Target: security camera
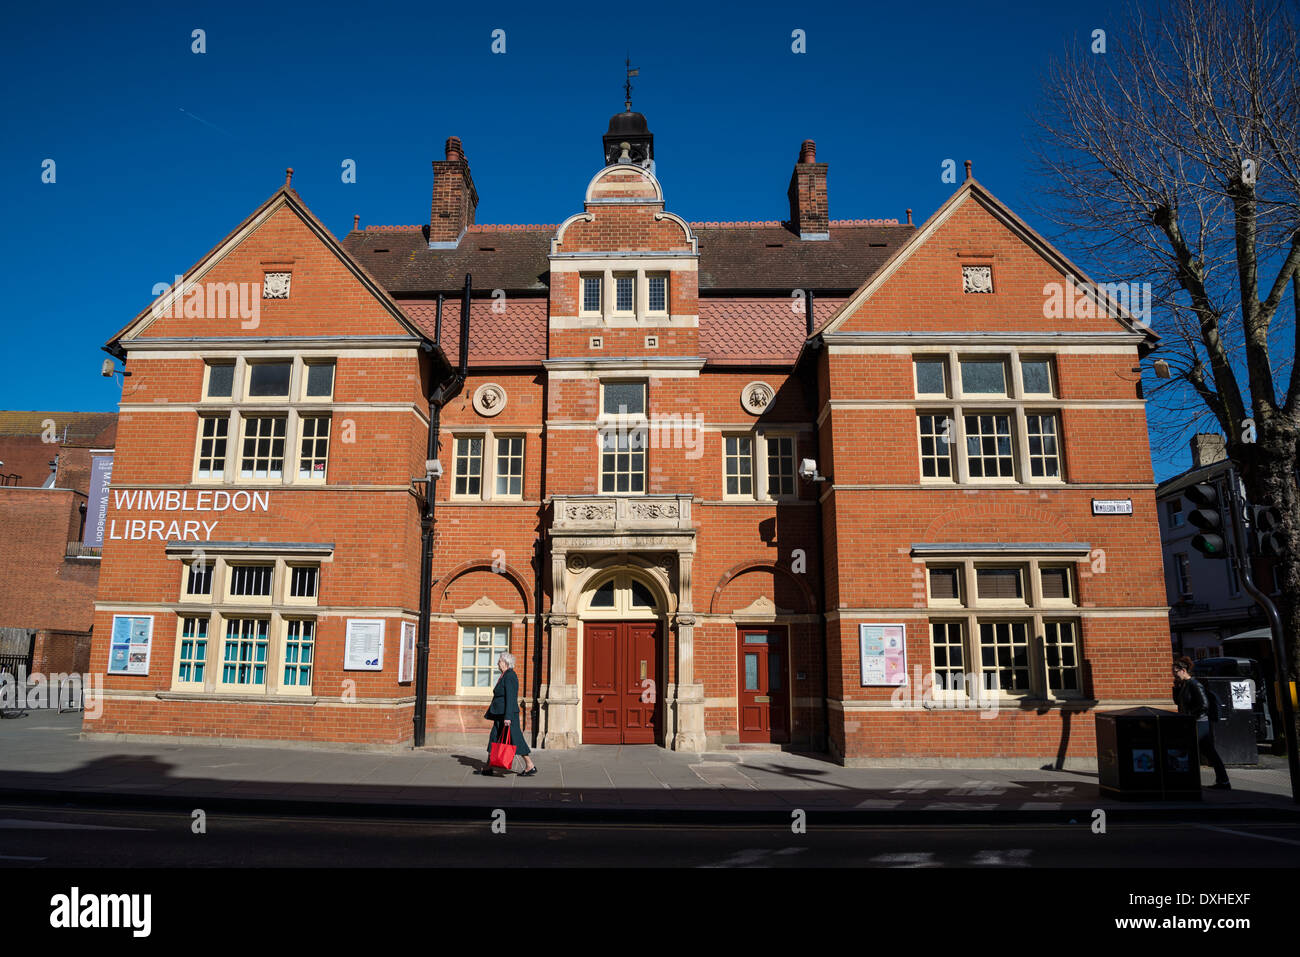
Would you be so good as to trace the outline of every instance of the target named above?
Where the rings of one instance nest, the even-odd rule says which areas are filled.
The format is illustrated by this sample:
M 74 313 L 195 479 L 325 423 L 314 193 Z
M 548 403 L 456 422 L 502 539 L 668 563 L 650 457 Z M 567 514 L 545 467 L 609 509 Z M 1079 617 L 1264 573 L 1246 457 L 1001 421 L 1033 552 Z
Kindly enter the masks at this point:
M 112 377 L 116 370 L 112 358 L 106 358 L 101 365 L 101 375 L 104 377 Z
M 430 459 L 425 462 L 426 470 L 426 475 L 434 479 L 440 479 L 443 473 L 443 468 L 439 459 Z

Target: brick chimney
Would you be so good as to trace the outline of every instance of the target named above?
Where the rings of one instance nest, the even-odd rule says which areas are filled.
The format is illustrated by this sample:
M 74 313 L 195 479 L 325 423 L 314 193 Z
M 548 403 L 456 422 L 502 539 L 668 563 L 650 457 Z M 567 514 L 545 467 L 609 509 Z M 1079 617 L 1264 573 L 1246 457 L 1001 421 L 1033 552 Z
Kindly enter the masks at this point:
M 453 136 L 446 140 L 444 161 L 432 161 L 434 178 L 429 237 L 429 248 L 454 248 L 469 225 L 474 223 L 478 197 L 459 137 Z
M 1191 449 L 1194 468 L 1199 468 L 1213 463 L 1222 461 L 1227 458 L 1225 440 L 1223 436 L 1213 433 L 1201 433 L 1193 436 L 1191 440 Z
M 806 140 L 802 144 L 799 159 L 794 168 L 788 191 L 790 210 L 790 226 L 804 240 L 829 240 L 829 223 L 827 185 L 827 164 L 816 161 L 814 140 Z

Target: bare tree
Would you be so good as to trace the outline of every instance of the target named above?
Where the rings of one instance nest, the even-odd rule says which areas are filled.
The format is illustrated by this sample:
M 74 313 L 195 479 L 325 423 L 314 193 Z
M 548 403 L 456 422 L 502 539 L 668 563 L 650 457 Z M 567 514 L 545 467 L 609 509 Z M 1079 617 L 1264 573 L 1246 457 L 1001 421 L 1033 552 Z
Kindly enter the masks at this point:
M 1050 219 L 1066 233 L 1063 242 L 1128 282 L 1151 283 L 1153 324 L 1163 338 L 1159 355 L 1170 364 L 1172 378 L 1146 380 L 1161 449 L 1200 426 L 1216 424 L 1254 502 L 1280 508 L 1289 552 L 1282 563 L 1284 620 L 1294 676 L 1300 632 L 1300 508 L 1295 479 L 1300 428 L 1300 366 L 1295 365 L 1300 307 L 1300 53 L 1295 5 L 1284 0 L 1164 0 L 1157 11 L 1134 10 L 1121 30 L 1065 55 L 1046 76 L 1046 104 L 1039 116 L 1039 157 L 1049 173 Z

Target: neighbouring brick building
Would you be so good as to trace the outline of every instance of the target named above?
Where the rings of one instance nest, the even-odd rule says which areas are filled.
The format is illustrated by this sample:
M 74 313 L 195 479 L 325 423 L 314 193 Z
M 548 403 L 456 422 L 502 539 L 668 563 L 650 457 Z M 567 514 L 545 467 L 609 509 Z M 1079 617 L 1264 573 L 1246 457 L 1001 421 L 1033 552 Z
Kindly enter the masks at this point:
M 430 744 L 482 744 L 497 654 L 516 653 L 528 735 L 544 747 L 636 742 L 694 751 L 741 743 L 824 749 L 846 763 L 1090 760 L 1094 709 L 1166 702 L 1169 635 L 1145 416 L 1135 368 L 1155 337 L 1127 316 L 1111 317 L 1066 278 L 1083 275 L 970 176 L 926 223 L 829 219 L 826 166 L 805 141 L 790 179 L 788 222 L 688 222 L 666 207 L 644 118 L 630 110 L 611 119 L 600 168 L 581 197 L 555 197 L 558 226 L 476 224 L 477 189 L 458 138 L 436 163 L 428 223 L 354 229 L 339 243 L 286 184 L 107 346 L 127 367 L 96 627 L 94 668 L 110 671 L 103 717 L 85 731 L 401 747 L 412 740 L 424 488 L 434 487 L 427 728 Z M 1068 287 L 1071 319 L 1047 318 L 1051 288 Z M 438 467 L 425 483 L 432 431 Z
M 100 558 L 99 548 L 85 535 L 88 512 L 92 521 L 95 513 L 90 504 L 92 462 L 98 457 L 112 459 L 116 413 L 0 411 L 0 655 L 12 671 L 25 658 L 30 673 L 87 672 Z

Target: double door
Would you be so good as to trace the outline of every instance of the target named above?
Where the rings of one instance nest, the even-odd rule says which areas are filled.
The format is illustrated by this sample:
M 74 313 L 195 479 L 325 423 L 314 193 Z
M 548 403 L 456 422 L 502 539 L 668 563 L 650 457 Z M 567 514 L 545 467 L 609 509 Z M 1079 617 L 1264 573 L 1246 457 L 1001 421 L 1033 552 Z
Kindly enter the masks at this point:
M 591 744 L 655 744 L 661 736 L 660 627 L 658 621 L 629 621 L 625 622 L 583 622 L 584 665 L 583 670 L 582 741 Z

